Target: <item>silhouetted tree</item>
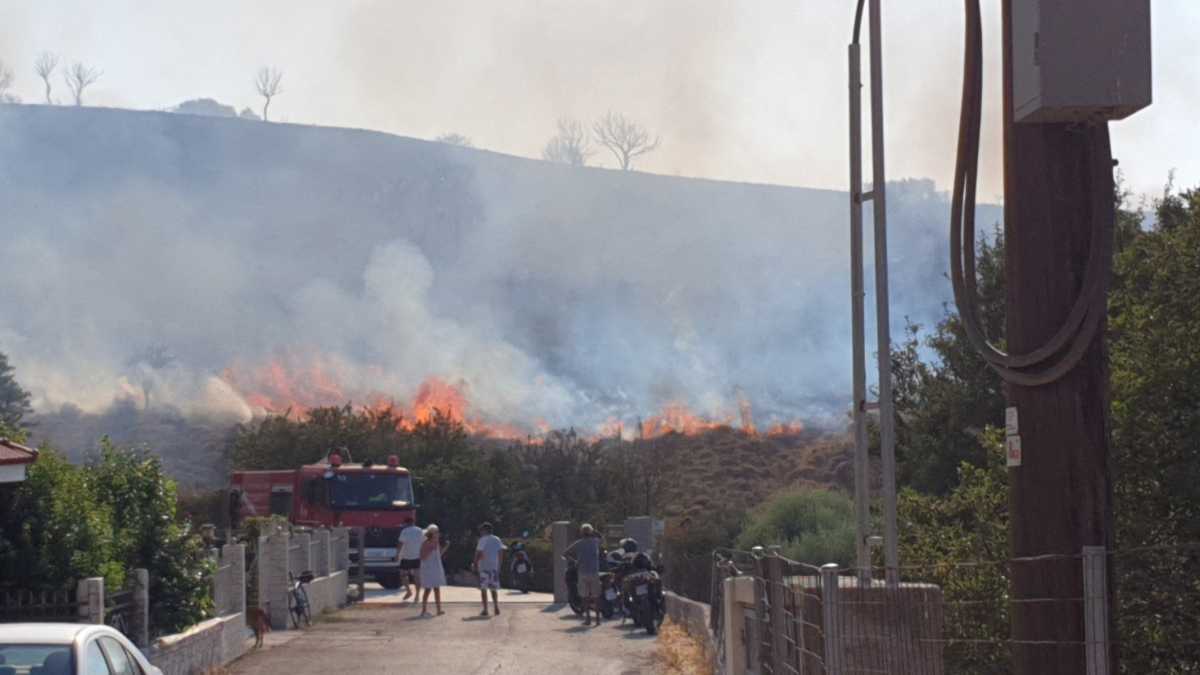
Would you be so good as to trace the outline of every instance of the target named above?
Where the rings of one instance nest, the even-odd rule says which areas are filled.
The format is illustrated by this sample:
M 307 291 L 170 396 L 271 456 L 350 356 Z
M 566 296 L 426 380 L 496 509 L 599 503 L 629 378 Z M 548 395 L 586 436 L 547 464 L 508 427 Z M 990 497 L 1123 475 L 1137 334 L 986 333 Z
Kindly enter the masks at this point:
M 644 127 L 620 114 L 610 111 L 594 123 L 593 130 L 597 142 L 609 149 L 617 159 L 621 169 L 628 170 L 636 157 L 649 153 L 658 147 L 660 140 L 657 136 L 651 142 L 649 133 Z
M 156 382 L 156 372 L 175 364 L 176 358 L 164 344 L 150 346 L 136 353 L 128 359 L 127 365 L 137 370 L 143 392 L 143 401 L 144 409 L 149 410 L 151 403 L 151 398 Z
M 72 94 L 76 106 L 83 106 L 83 95 L 86 88 L 96 82 L 102 76 L 102 71 L 76 61 L 64 74 L 64 78 L 68 87 Z
M 45 88 L 45 98 L 47 104 L 54 104 L 51 95 L 52 90 L 51 77 L 58 64 L 59 60 L 58 56 L 50 52 L 42 52 L 35 62 L 35 71 L 39 77 L 43 80 Z
M 30 394 L 20 386 L 13 374 L 13 370 L 5 354 L 0 351 L 0 427 L 6 427 L 13 430 L 19 429 L 25 416 L 32 412 L 30 401 Z
M 264 121 L 268 121 L 268 111 L 272 98 L 282 93 L 281 82 L 283 76 L 283 72 L 273 67 L 262 67 L 258 72 L 255 79 L 256 90 L 264 99 L 262 118 Z
M 2 61 L 0 61 L 0 103 L 11 103 L 18 102 L 19 99 L 9 93 L 8 91 L 12 84 L 13 80 L 13 71 Z
M 212 98 L 200 98 L 181 102 L 174 110 L 174 112 L 185 114 L 221 117 L 237 117 L 237 112 L 234 107 L 220 103 Z
M 474 146 L 470 138 L 458 133 L 452 132 L 436 137 L 434 140 L 438 142 L 470 148 Z
M 576 120 L 561 117 L 557 122 L 557 133 L 546 145 L 542 152 L 544 160 L 576 166 L 583 166 L 592 152 L 587 136 L 581 123 Z

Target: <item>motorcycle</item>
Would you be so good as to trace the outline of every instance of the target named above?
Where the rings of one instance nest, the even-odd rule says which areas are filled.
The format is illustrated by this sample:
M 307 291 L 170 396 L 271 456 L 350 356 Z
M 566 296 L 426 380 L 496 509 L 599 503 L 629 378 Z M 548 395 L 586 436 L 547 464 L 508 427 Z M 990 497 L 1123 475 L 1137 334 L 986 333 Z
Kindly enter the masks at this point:
M 517 548 L 511 563 L 511 569 L 513 584 L 514 588 L 524 593 L 530 592 L 532 585 L 533 570 L 532 563 L 526 552 L 523 548 Z
M 578 564 L 573 558 L 566 558 L 566 568 L 564 576 L 564 580 L 567 588 L 568 598 L 568 604 L 572 610 L 577 615 L 582 615 L 584 609 L 582 597 L 580 596 L 578 588 Z
M 648 634 L 655 635 L 665 616 L 665 601 L 663 593 L 661 577 L 647 559 L 636 564 L 635 569 L 624 577 L 623 594 L 635 626 L 646 629 Z

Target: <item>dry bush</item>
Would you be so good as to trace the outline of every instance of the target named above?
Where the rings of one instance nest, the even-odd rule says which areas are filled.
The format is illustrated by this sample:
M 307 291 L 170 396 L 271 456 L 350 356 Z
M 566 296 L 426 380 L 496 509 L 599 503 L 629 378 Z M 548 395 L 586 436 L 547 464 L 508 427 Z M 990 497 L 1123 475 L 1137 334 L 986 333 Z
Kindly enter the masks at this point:
M 657 672 L 661 675 L 714 675 L 712 661 L 701 643 L 693 638 L 681 627 L 668 619 L 663 624 L 659 632 L 654 660 Z

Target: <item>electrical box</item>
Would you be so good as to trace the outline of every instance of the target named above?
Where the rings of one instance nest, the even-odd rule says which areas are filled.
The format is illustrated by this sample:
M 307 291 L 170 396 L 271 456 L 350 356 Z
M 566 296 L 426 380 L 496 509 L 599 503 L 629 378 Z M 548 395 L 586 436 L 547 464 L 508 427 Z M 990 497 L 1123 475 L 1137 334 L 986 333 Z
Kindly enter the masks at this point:
M 1014 120 L 1019 123 L 1068 122 L 1122 119 L 1151 104 L 1151 65 L 1150 0 L 1012 0 L 1012 100 Z

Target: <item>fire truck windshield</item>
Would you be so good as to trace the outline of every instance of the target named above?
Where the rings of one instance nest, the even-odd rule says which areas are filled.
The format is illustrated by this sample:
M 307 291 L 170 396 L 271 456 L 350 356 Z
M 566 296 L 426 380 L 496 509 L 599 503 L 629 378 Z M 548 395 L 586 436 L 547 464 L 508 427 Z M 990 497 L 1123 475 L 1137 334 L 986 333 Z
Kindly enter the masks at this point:
M 409 476 L 399 475 L 364 473 L 340 473 L 329 480 L 329 494 L 331 507 L 342 509 L 372 509 L 389 508 L 396 502 L 402 501 L 411 504 L 412 500 L 411 480 Z

